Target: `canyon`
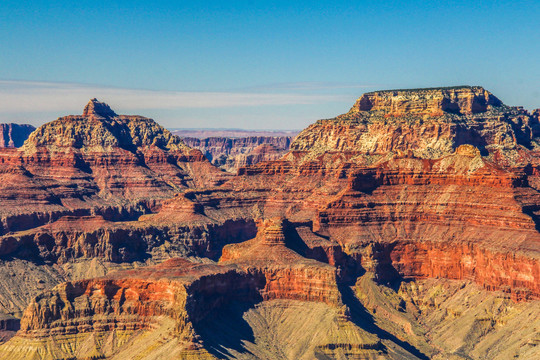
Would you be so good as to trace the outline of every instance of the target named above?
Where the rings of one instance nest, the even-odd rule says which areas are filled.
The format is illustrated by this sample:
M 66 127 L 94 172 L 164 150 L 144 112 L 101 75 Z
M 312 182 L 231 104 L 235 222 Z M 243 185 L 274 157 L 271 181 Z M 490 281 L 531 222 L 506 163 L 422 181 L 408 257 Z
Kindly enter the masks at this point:
M 35 130 L 20 148 L 0 148 L 1 207 L 0 252 L 0 359 L 506 359 L 510 358 L 533 359 L 540 356 L 540 169 L 540 112 L 509 106 L 480 86 L 378 91 L 362 95 L 348 113 L 312 124 L 292 139 L 276 138 L 272 147 L 261 138 L 182 140 L 146 117 L 117 115 L 108 105 L 92 98 L 81 114 L 62 117 Z M 231 172 L 220 170 L 209 161 L 225 153 L 228 159 L 219 164 Z M 203 145 L 210 154 L 191 148 Z
M 210 137 L 201 139 L 192 137 L 181 137 L 182 141 L 191 148 L 199 149 L 211 163 L 229 172 L 236 173 L 239 168 L 256 164 L 263 161 L 270 161 L 279 159 L 287 152 L 294 137 L 290 136 L 252 136 L 250 137 L 231 138 L 223 137 Z

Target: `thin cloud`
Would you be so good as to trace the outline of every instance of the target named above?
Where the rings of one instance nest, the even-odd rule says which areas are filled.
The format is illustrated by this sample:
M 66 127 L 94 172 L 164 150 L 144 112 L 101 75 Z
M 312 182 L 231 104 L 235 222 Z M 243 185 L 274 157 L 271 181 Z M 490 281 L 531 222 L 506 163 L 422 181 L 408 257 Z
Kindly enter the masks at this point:
M 372 84 L 364 84 L 344 82 L 286 82 L 284 83 L 275 83 L 246 88 L 246 90 L 258 90 L 262 91 L 267 90 L 277 90 L 300 91 L 317 91 L 324 90 L 347 89 L 362 89 L 378 87 L 382 85 Z
M 48 82 L 26 81 L 0 80 L 0 113 L 19 113 L 69 111 L 79 113 L 88 100 L 95 97 L 110 104 L 114 108 L 120 110 L 124 109 L 129 110 L 152 109 L 171 110 L 185 108 L 218 108 L 318 104 L 344 101 L 345 97 L 337 95 L 286 93 L 216 92 L 196 92 L 162 91 L 131 89 L 81 84 Z

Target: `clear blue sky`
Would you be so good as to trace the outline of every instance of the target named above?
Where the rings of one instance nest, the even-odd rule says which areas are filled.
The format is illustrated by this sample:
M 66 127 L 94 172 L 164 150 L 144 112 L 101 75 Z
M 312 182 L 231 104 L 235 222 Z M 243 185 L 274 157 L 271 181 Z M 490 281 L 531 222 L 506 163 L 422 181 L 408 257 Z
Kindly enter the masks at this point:
M 388 88 L 426 87 L 464 84 L 483 85 L 509 105 L 522 105 L 530 109 L 540 106 L 540 1 L 188 1 L 21 1 L 1 0 L 0 8 L 0 120 L 39 124 L 67 113 L 79 113 L 89 97 L 95 97 L 108 102 L 121 113 L 135 113 L 152 117 L 167 127 L 302 128 L 315 120 L 344 113 L 363 92 Z

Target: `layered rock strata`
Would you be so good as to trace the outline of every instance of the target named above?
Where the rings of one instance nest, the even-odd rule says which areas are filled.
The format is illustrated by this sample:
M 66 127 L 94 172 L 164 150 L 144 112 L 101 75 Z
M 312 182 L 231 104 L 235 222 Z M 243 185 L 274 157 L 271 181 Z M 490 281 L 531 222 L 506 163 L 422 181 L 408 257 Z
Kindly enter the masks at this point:
M 215 165 L 227 171 L 236 173 L 239 168 L 255 164 L 264 161 L 269 161 L 276 160 L 283 156 L 288 150 L 293 137 L 287 136 L 278 137 L 260 136 L 255 137 L 234 138 L 218 137 L 213 137 L 201 139 L 190 137 L 181 138 L 186 145 L 199 150 Z
M 238 245 L 225 247 L 219 266 L 213 263 L 196 263 L 181 259 L 173 259 L 156 266 L 114 273 L 102 278 L 64 283 L 36 297 L 25 311 L 18 334 L 0 349 L 0 355 L 16 359 L 40 356 L 46 359 L 62 358 L 109 357 L 137 344 L 142 345 L 136 334 L 160 332 L 160 326 L 167 324 L 168 334 L 161 339 L 167 343 L 173 339 L 178 343 L 171 353 L 179 359 L 197 358 L 214 358 L 215 350 L 212 336 L 206 336 L 208 327 L 214 327 L 216 314 L 236 304 L 245 304 L 249 307 L 273 309 L 275 301 L 282 301 L 279 306 L 286 308 L 298 306 L 288 301 L 307 302 L 303 307 L 331 315 L 328 320 L 340 322 L 338 328 L 325 330 L 326 335 L 319 335 L 316 342 L 310 341 L 307 348 L 299 353 L 300 358 L 310 358 L 315 353 L 381 356 L 388 352 L 376 336 L 362 330 L 348 320 L 346 307 L 341 300 L 336 277 L 336 268 L 304 257 L 287 248 L 282 219 L 260 222 L 257 238 Z M 143 346 L 142 351 L 152 358 L 163 355 L 151 343 Z M 105 341 L 87 345 L 91 336 L 106 339 L 117 336 L 113 344 L 105 345 Z M 21 353 L 17 346 L 26 342 L 25 350 Z M 346 346 L 331 341 L 346 341 Z M 72 344 L 67 348 L 60 344 Z M 255 305 L 262 301 L 264 305 Z
M 517 300 L 538 298 L 539 270 L 538 266 L 539 240 L 537 229 L 540 193 L 535 188 L 537 117 L 520 108 L 506 106 L 487 91 L 478 87 L 455 88 L 377 92 L 364 95 L 347 114 L 328 120 L 322 120 L 302 132 L 293 143 L 290 151 L 283 159 L 240 169 L 239 175 L 218 189 L 189 192 L 188 198 L 202 205 L 205 213 L 268 217 L 283 215 L 297 224 L 312 224 L 315 232 L 327 237 L 366 268 L 376 271 L 381 280 L 389 280 L 398 276 L 430 277 L 435 276 L 474 280 L 489 289 L 503 289 Z M 463 252 L 451 259 L 442 255 L 451 247 L 464 248 Z M 423 257 L 421 248 L 430 249 L 434 257 Z M 418 245 L 419 252 L 404 250 Z M 448 269 L 449 261 L 455 265 Z
M 526 150 L 538 148 L 537 138 L 540 134 L 540 125 L 536 116 L 519 107 L 508 107 L 493 95 L 481 87 L 448 88 L 386 91 L 381 91 L 362 95 L 349 112 L 332 119 L 320 120 L 300 133 L 292 144 L 290 156 L 313 158 L 327 152 L 349 153 L 357 163 L 369 163 L 389 154 L 399 154 L 411 152 L 417 157 L 434 159 L 451 154 L 461 145 L 470 144 L 480 149 L 482 155 L 497 159 L 497 161 L 513 166 L 526 165 L 530 156 Z
M 201 153 L 188 147 L 179 139 L 150 119 L 138 116 L 117 115 L 105 104 L 93 99 L 85 108 L 83 115 L 62 117 L 35 130 L 20 149 L 0 149 L 0 172 L 1 186 L 0 233 L 34 227 L 55 220 L 64 215 L 91 215 L 98 214 L 112 220 L 134 218 L 155 208 L 160 201 L 187 187 L 211 185 L 219 183 L 224 175 L 211 166 Z

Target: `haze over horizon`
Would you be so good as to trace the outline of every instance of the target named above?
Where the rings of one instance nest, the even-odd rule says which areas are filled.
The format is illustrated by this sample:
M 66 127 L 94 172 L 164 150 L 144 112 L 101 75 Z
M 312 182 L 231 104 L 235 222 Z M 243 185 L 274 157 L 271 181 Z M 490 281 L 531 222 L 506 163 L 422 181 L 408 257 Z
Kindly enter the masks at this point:
M 0 46 L 6 50 L 0 58 L 0 122 L 41 124 L 67 114 L 80 114 L 88 99 L 95 97 L 110 104 L 118 113 L 147 115 L 168 128 L 301 129 L 318 119 L 345 113 L 361 94 L 372 90 L 462 85 L 482 85 L 508 105 L 521 105 L 528 109 L 540 108 L 540 52 L 537 20 L 540 16 L 540 4 L 536 1 L 479 1 L 475 2 L 455 1 L 441 3 L 422 1 L 404 2 L 331 1 L 303 2 L 269 1 L 264 3 L 207 1 L 203 4 L 181 1 L 114 1 L 7 1 L 0 4 Z

